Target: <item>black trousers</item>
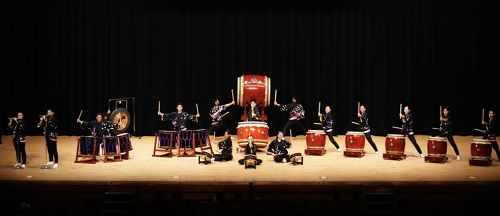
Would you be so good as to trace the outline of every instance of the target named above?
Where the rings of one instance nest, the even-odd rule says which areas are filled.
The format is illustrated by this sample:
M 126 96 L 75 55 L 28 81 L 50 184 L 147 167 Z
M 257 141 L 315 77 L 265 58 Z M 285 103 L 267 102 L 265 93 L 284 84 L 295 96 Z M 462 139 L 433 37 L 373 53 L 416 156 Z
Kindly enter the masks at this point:
M 422 155 L 422 152 L 414 136 L 415 135 L 408 135 L 408 137 L 420 155 L 421 153 Z
M 452 135 L 450 134 L 446 134 L 448 135 L 440 135 L 440 137 L 446 137 L 450 143 L 450 144 L 453 148 L 455 153 L 458 157 L 459 154 L 460 156 L 458 148 L 456 144 Z
M 337 142 L 334 140 L 333 135 L 333 131 L 329 131 L 331 132 L 326 132 L 327 135 L 332 144 L 338 149 L 340 148 Z
M 289 155 L 277 155 L 274 157 L 274 161 L 277 162 L 282 162 L 284 158 L 286 161 L 287 162 L 291 161 L 290 160 Z
M 233 156 L 231 155 L 215 154 L 214 155 L 214 161 L 228 161 L 233 159 Z
M 47 138 L 46 141 L 47 149 L 49 158 L 49 162 L 59 163 L 58 162 L 58 158 L 57 145 L 57 141 L 54 141 Z
M 497 155 L 497 157 L 500 161 L 500 151 L 499 146 L 497 142 L 498 141 L 491 141 L 492 147 L 495 151 Z
M 286 135 L 290 128 L 299 128 L 301 131 L 303 136 L 307 134 L 307 130 L 304 125 L 299 121 L 301 120 L 288 120 L 284 127 L 282 131 L 284 135 Z
M 378 149 L 371 136 L 371 133 L 369 132 L 365 132 L 367 133 L 364 133 L 366 139 L 372 147 L 377 153 Z
M 26 163 L 26 157 L 25 144 L 27 143 L 18 141 L 13 141 L 14 149 L 15 147 L 17 163 L 27 164 Z
M 215 131 L 216 133 L 221 130 L 225 128 L 225 126 L 221 121 L 219 124 L 215 124 L 210 126 L 208 130 L 208 134 L 210 135 L 214 135 L 213 134 Z

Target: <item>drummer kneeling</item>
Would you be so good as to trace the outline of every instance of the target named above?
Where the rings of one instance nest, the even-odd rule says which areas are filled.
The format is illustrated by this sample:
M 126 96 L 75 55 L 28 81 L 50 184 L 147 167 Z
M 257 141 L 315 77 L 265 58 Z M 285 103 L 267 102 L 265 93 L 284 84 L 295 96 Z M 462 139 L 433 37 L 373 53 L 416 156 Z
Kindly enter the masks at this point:
M 288 141 L 284 140 L 284 136 L 282 131 L 278 131 L 277 137 L 275 140 L 271 141 L 269 145 L 268 144 L 267 153 L 268 155 L 272 155 L 274 158 L 275 162 L 289 162 L 290 160 L 288 153 L 287 148 L 290 145 Z
M 251 160 L 256 162 L 256 165 L 258 165 L 262 163 L 262 161 L 261 159 L 257 159 L 256 152 L 257 154 L 257 145 L 254 144 L 252 135 L 249 135 L 247 139 L 248 141 L 248 143 L 245 148 L 244 153 L 244 159 L 237 160 L 239 161 L 237 162 L 241 165 L 245 164 L 245 160 Z
M 224 136 L 225 134 L 225 140 L 221 142 L 218 143 L 220 154 L 215 154 L 212 159 L 212 161 L 228 161 L 233 159 L 232 152 L 232 147 L 231 132 L 230 130 L 226 130 Z

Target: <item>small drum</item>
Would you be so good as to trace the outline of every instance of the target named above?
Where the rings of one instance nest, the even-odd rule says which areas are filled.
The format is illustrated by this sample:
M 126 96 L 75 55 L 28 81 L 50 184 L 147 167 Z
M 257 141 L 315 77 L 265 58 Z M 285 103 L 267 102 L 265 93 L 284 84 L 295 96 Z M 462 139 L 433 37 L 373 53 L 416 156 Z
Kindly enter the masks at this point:
M 120 149 L 118 139 L 118 137 L 114 136 L 109 136 L 107 137 L 103 137 L 104 152 L 105 156 L 107 154 L 111 154 L 120 153 Z
M 256 155 L 248 154 L 249 155 L 245 155 L 244 160 L 244 164 L 246 170 L 249 166 L 250 167 L 256 168 L 257 164 L 257 157 Z
M 254 142 L 257 146 L 257 148 L 266 148 L 268 143 L 269 133 L 269 128 L 266 122 L 256 122 L 252 121 L 254 122 L 239 122 L 237 128 L 237 139 L 239 146 L 243 148 L 246 147 L 248 141 L 247 139 L 249 135 L 252 135 L 254 139 Z
M 207 152 L 201 152 L 201 154 L 198 158 L 198 163 L 201 164 L 199 163 L 204 163 L 206 166 L 206 164 L 211 163 L 211 158 L 212 160 L 213 155 Z
M 132 145 L 130 139 L 130 134 L 128 133 L 124 133 L 117 135 L 117 137 L 120 143 L 120 149 L 122 152 L 129 151 L 133 150 Z
M 200 129 L 198 130 L 194 130 L 193 133 L 194 133 L 195 147 L 203 147 L 211 145 L 209 142 L 210 136 L 209 138 L 208 131 L 204 129 Z
M 157 143 L 157 147 L 160 148 L 165 149 L 169 149 L 172 142 L 172 147 L 176 146 L 175 145 L 176 140 L 176 136 L 175 136 L 177 132 L 175 131 L 173 131 L 159 130 L 157 134 L 158 141 Z
M 325 139 L 326 133 L 322 130 L 309 130 L 307 131 L 306 140 L 306 144 L 308 149 L 324 149 L 325 147 Z
M 473 139 L 471 143 L 471 159 L 486 159 L 486 160 L 491 158 L 492 150 L 492 146 L 490 141 L 489 140 L 479 139 Z
M 293 165 L 298 164 L 304 165 L 303 164 L 303 158 L 301 153 L 293 153 L 295 154 L 291 154 L 290 157 L 290 161 Z
M 386 151 L 387 153 L 400 154 L 404 154 L 405 146 L 405 136 L 400 134 L 389 134 L 386 136 L 385 145 Z
M 92 136 L 83 136 L 78 139 L 79 144 L 79 154 L 82 155 L 93 155 L 100 152 L 96 151 L 95 152 L 94 144 L 97 145 L 96 142 L 96 138 Z
M 428 155 L 431 156 L 446 157 L 447 149 L 447 139 L 444 137 L 429 137 L 428 140 L 427 147 Z
M 351 131 L 347 131 L 345 139 L 346 150 L 351 150 L 362 151 L 364 150 L 365 142 L 365 136 L 363 132 Z

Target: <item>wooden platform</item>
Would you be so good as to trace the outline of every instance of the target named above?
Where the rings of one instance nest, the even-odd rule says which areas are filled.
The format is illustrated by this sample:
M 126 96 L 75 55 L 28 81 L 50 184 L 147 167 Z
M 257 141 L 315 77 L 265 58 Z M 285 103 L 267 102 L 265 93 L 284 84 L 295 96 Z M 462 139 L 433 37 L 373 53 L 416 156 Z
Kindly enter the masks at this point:
M 100 155 L 96 164 L 74 163 L 76 150 L 77 136 L 63 136 L 58 139 L 59 167 L 54 169 L 40 169 L 46 161 L 44 137 L 28 137 L 26 147 L 28 161 L 26 169 L 11 169 L 15 162 L 15 152 L 8 136 L 3 136 L 0 148 L 0 179 L 1 199 L 6 202 L 2 205 L 16 205 L 23 200 L 29 199 L 34 203 L 44 203 L 48 198 L 63 202 L 87 200 L 102 200 L 103 193 L 110 191 L 133 191 L 138 199 L 148 203 L 159 196 L 173 201 L 177 194 L 182 194 L 183 200 L 209 200 L 222 193 L 229 200 L 303 200 L 321 200 L 325 202 L 362 201 L 361 195 L 370 191 L 389 191 L 396 196 L 399 201 L 424 202 L 431 200 L 455 200 L 452 202 L 478 202 L 478 200 L 499 200 L 497 195 L 500 190 L 500 162 L 493 151 L 493 164 L 486 167 L 469 165 L 471 140 L 479 137 L 465 136 L 454 136 L 461 153 L 461 160 L 457 161 L 453 152 L 449 150 L 447 156 L 449 160 L 443 163 L 425 163 L 424 158 L 419 157 L 413 146 L 407 144 L 405 160 L 383 160 L 385 137 L 372 136 L 380 152 L 376 154 L 370 146 L 365 147 L 366 155 L 360 158 L 343 156 L 343 152 L 338 152 L 330 142 L 326 143 L 326 155 L 304 155 L 306 147 L 305 136 L 294 137 L 289 154 L 300 152 L 304 157 L 304 165 L 294 165 L 290 163 L 276 163 L 271 156 L 259 151 L 258 156 L 264 162 L 256 169 L 246 169 L 236 161 L 242 157 L 242 153 L 236 153 L 234 141 L 233 150 L 234 160 L 225 162 L 213 162 L 206 165 L 198 163 L 198 157 L 175 157 L 170 158 L 152 157 L 154 136 L 131 137 L 133 149 L 128 160 L 111 163 L 104 163 Z M 428 135 L 416 135 L 417 140 L 425 155 Z M 334 137 L 345 151 L 344 135 Z M 413 206 L 411 210 L 419 210 Z M 222 140 L 223 136 L 215 139 Z

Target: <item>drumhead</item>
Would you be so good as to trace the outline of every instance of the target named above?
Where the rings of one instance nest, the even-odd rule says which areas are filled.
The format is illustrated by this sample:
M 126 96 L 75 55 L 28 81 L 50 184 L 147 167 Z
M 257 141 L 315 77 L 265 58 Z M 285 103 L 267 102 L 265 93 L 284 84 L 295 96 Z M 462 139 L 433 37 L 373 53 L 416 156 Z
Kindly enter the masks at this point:
M 308 130 L 307 133 L 322 134 L 327 134 L 322 130 Z
M 446 137 L 430 137 L 427 139 L 431 140 L 435 140 L 446 141 Z
M 491 146 L 491 142 L 489 140 L 481 139 L 472 139 L 472 143 L 475 144 L 490 144 Z
M 363 132 L 357 131 L 347 131 L 346 135 L 347 134 L 365 134 Z
M 267 123 L 263 122 L 265 124 L 258 124 L 258 122 L 250 122 L 252 123 L 238 124 L 237 128 L 253 127 L 259 127 L 270 128 L 267 125 Z
M 120 134 L 116 135 L 118 136 L 125 136 L 130 134 L 128 133 L 122 133 Z
M 387 134 L 387 137 L 393 137 L 402 138 L 405 136 L 401 134 Z

